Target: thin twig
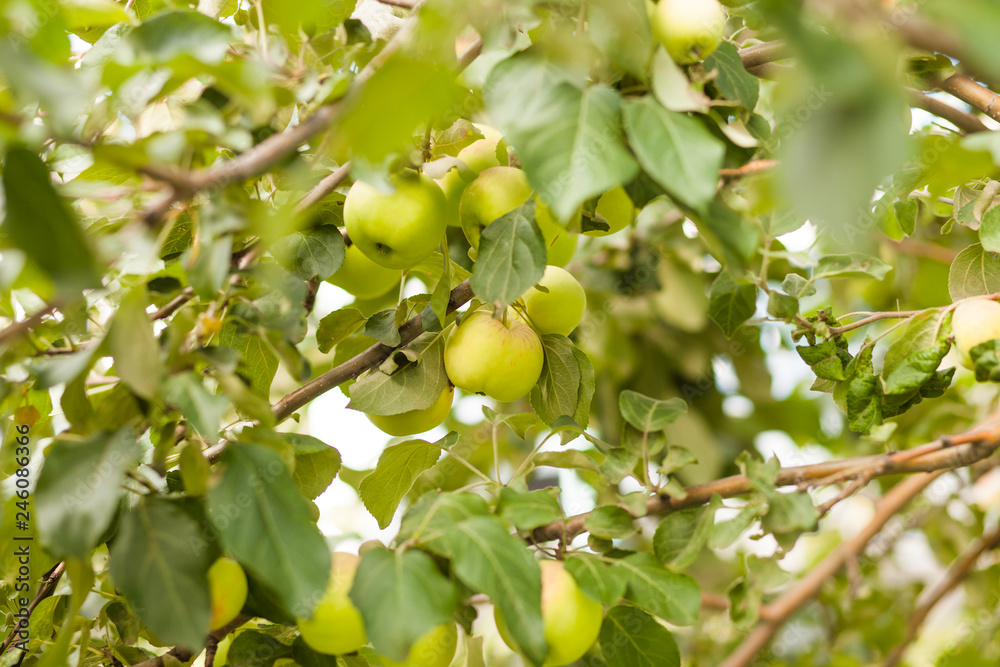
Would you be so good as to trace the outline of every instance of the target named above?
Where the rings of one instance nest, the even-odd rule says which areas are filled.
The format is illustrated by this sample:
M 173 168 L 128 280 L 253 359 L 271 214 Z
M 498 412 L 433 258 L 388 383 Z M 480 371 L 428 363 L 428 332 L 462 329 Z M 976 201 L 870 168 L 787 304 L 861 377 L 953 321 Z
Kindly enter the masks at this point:
M 841 545 L 776 601 L 766 605 L 767 617 L 761 617 L 761 621 L 725 661 L 719 667 L 747 667 L 754 664 L 754 660 L 767 646 L 789 617 L 817 593 L 821 586 L 841 569 L 847 561 L 857 557 L 871 539 L 877 535 L 889 520 L 944 471 L 939 471 L 907 478 L 894 487 L 878 502 L 874 516 L 861 532 Z
M 754 68 L 780 60 L 787 58 L 791 55 L 786 43 L 782 40 L 770 41 L 742 48 L 738 52 L 744 67 L 748 70 Z
M 251 619 L 243 615 L 238 615 L 235 619 L 223 627 L 213 631 L 208 636 L 208 641 L 214 640 L 216 643 L 225 637 L 236 629 Z M 164 654 L 181 662 L 188 662 L 198 655 L 201 651 L 196 652 L 184 647 L 174 647 Z M 166 667 L 166 663 L 163 656 L 159 656 L 137 663 L 131 667 Z
M 823 481 L 833 483 L 864 476 L 877 477 L 952 469 L 970 465 L 988 457 L 1000 446 L 1000 422 L 992 421 L 963 434 L 942 438 L 914 448 L 882 455 L 872 455 L 780 469 L 776 477 L 776 487 L 807 485 L 814 486 Z M 663 495 L 654 496 L 647 501 L 644 515 L 661 514 L 708 503 L 714 495 L 726 498 L 744 495 L 753 491 L 750 481 L 745 475 L 736 475 L 685 488 L 683 500 Z M 584 524 L 590 513 L 584 513 L 534 529 L 532 539 L 538 543 L 566 537 L 570 539 L 584 531 Z
M 830 335 L 835 336 L 863 327 L 874 322 L 886 319 L 907 319 L 919 314 L 924 311 L 885 311 L 875 313 L 865 318 L 849 324 L 830 328 Z
M 778 164 L 778 160 L 763 159 L 761 160 L 755 160 L 748 163 L 737 168 L 723 168 L 719 170 L 719 176 L 723 178 L 734 178 L 765 171 L 775 168 Z
M 908 89 L 912 105 L 950 122 L 963 132 L 967 134 L 989 131 L 989 128 L 973 115 L 956 108 L 941 100 L 929 96 L 917 90 Z
M 0 332 L 0 345 L 16 340 L 26 334 L 38 325 L 43 319 L 61 306 L 61 302 L 55 300 L 48 303 L 40 310 L 23 320 L 15 322 L 1 331 Z
M 903 657 L 908 647 L 917 636 L 927 616 L 937 603 L 971 573 L 972 569 L 982 555 L 1000 545 L 1000 527 L 995 527 L 977 540 L 952 563 L 946 575 L 933 586 L 925 591 L 921 601 L 909 620 L 904 638 L 893 650 L 884 663 L 882 667 L 894 667 Z
M 65 569 L 65 562 L 60 561 L 43 576 L 39 587 L 34 597 L 29 604 L 27 609 L 29 617 L 36 607 L 45 599 L 49 597 L 53 594 L 60 579 Z M 4 654 L 13 642 L 18 630 L 17 623 L 0 646 L 0 654 Z
M 166 318 L 170 316 L 186 303 L 193 297 L 193 289 L 189 286 L 183 289 L 175 298 L 153 313 L 150 317 L 153 320 L 158 320 Z
M 335 190 L 347 177 L 350 171 L 350 162 L 347 161 L 325 177 L 304 196 L 295 207 L 295 212 L 300 212 L 310 208 Z

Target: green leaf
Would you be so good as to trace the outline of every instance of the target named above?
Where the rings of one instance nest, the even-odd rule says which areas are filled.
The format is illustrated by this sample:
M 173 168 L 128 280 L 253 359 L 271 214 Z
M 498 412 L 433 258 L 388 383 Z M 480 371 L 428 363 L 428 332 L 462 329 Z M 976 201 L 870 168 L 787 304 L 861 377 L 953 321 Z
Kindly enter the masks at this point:
M 389 375 L 377 367 L 361 378 L 351 387 L 351 398 L 349 408 L 377 415 L 387 415 L 428 408 L 437 400 L 448 385 L 443 359 L 445 336 L 429 332 L 420 335 L 406 347 L 406 352 L 417 356 L 417 360 L 410 362 L 403 352 L 397 352 L 393 358 L 409 362 Z
M 161 367 L 158 344 L 153 332 L 153 326 L 145 310 L 148 299 L 144 288 L 133 288 L 122 300 L 108 332 L 109 347 L 115 362 L 115 372 L 130 389 L 141 397 L 148 399 L 153 398 L 157 392 Z
M 905 199 L 897 200 L 893 202 L 893 208 L 894 216 L 904 234 L 908 236 L 914 233 L 920 208 L 918 200 L 914 198 L 907 198 Z
M 723 331 L 730 338 L 742 324 L 754 314 L 757 290 L 756 286 L 750 283 L 737 283 L 727 272 L 721 272 L 712 284 L 709 302 L 709 316 Z
M 641 80 L 646 79 L 646 67 L 652 55 L 654 43 L 646 7 L 643 0 L 594 0 L 587 4 L 589 36 L 611 62 Z
M 491 223 L 483 231 L 480 239 L 479 252 L 470 280 L 473 291 L 484 303 L 498 302 L 508 304 L 519 298 L 529 288 L 535 285 L 542 278 L 546 264 L 545 241 L 534 219 L 536 202 L 529 198 L 524 204 Z
M 961 251 L 951 264 L 949 275 L 949 291 L 952 301 L 956 301 L 970 297 L 990 294 L 1000 291 L 1000 260 L 995 255 L 986 252 L 981 244 L 974 244 Z
M 653 56 L 651 67 L 652 90 L 656 99 L 666 109 L 678 112 L 699 112 L 706 113 L 709 108 L 710 99 L 704 94 L 700 88 L 696 89 L 681 67 L 673 59 L 662 46 L 658 46 Z
M 716 186 L 725 151 L 724 144 L 698 121 L 681 113 L 669 111 L 647 96 L 636 100 L 627 100 L 623 103 L 624 125 L 631 146 L 644 170 L 676 200 L 703 214 L 707 212 L 708 204 L 715 197 Z
M 250 384 L 255 393 L 265 398 L 269 397 L 271 383 L 277 371 L 278 359 L 268 344 L 258 335 L 250 333 L 233 319 L 227 318 L 219 335 L 219 345 L 235 349 L 240 353 L 241 361 L 241 372 L 250 380 Z
M 389 525 L 401 500 L 410 489 L 418 476 L 435 464 L 440 457 L 442 448 L 449 446 L 445 441 L 454 440 L 450 433 L 446 438 L 434 443 L 429 443 L 423 440 L 412 440 L 388 447 L 380 455 L 375 470 L 362 480 L 359 487 L 359 493 L 365 506 L 377 520 L 380 527 L 384 529 Z
M 270 667 L 280 658 L 286 658 L 291 656 L 293 651 L 292 647 L 283 644 L 264 632 L 252 629 L 247 629 L 235 635 L 227 653 L 227 664 L 232 666 L 247 667 Z
M 125 513 L 110 552 L 110 571 L 116 587 L 123 592 L 145 626 L 162 641 L 198 650 L 203 646 L 208 633 L 211 614 L 207 575 L 211 560 L 207 542 L 197 521 L 173 502 L 147 495 L 132 509 Z
M 881 281 L 893 267 L 873 257 L 860 253 L 839 254 L 841 255 L 831 254 L 825 255 L 819 260 L 814 273 L 814 278 L 873 278 Z
M 370 164 L 381 164 L 391 153 L 402 152 L 413 146 L 413 132 L 429 119 L 445 114 L 451 106 L 461 99 L 462 91 L 455 81 L 454 73 L 441 63 L 421 60 L 414 57 L 412 50 L 400 50 L 389 56 L 363 86 L 348 94 L 333 134 L 335 148 L 347 148 Z
M 270 248 L 271 253 L 279 264 L 302 280 L 318 279 L 325 280 L 334 274 L 343 264 L 345 253 L 345 246 L 342 234 L 336 226 L 324 225 L 308 230 L 294 233 L 276 240 Z
M 163 382 L 163 397 L 169 403 L 176 405 L 184 416 L 205 439 L 214 440 L 218 437 L 220 421 L 230 403 L 226 396 L 211 393 L 206 389 L 197 375 L 191 371 L 170 376 Z
M 230 443 L 221 457 L 221 479 L 208 493 L 206 507 L 208 517 L 218 532 L 222 545 L 273 592 L 286 611 L 297 617 L 308 617 L 326 586 L 330 571 L 330 552 L 313 519 L 309 503 L 298 490 L 291 475 L 280 457 L 271 450 L 258 445 Z
M 773 291 L 768 296 L 768 303 L 767 310 L 768 314 L 776 318 L 789 320 L 795 317 L 799 311 L 799 303 L 797 298 L 779 292 Z
M 583 593 L 592 599 L 608 606 L 618 603 L 625 594 L 628 581 L 627 574 L 623 569 L 615 567 L 591 555 L 582 553 L 568 556 L 564 562 L 566 570 L 572 575 Z
M 363 618 L 367 635 L 376 651 L 394 660 L 404 660 L 415 642 L 436 626 L 451 622 L 457 603 L 455 587 L 450 580 L 443 576 L 434 561 L 427 555 L 417 550 L 397 551 L 377 548 L 365 552 L 358 566 L 350 596 Z
M 687 411 L 687 405 L 681 398 L 674 398 L 660 401 L 630 390 L 620 392 L 619 399 L 619 408 L 625 421 L 641 431 L 648 432 L 661 431 L 671 424 Z
M 884 394 L 900 396 L 918 392 L 921 386 L 933 378 L 938 367 L 951 346 L 947 339 L 941 339 L 931 347 L 908 354 L 888 373 L 884 375 Z
M 878 378 L 873 373 L 873 368 L 871 359 L 874 346 L 867 346 L 855 359 L 853 373 L 847 383 L 846 408 L 849 428 L 858 433 L 868 433 L 872 427 L 882 423 L 882 412 L 881 385 Z
M 696 582 L 688 576 L 672 572 L 663 568 L 653 555 L 646 553 L 636 553 L 619 560 L 615 565 L 628 573 L 628 588 L 626 597 L 637 606 L 666 621 L 678 625 L 693 625 L 697 620 L 701 604 L 700 591 Z
M 812 295 L 816 293 L 816 289 L 812 282 L 797 273 L 788 273 L 784 278 L 781 285 L 781 289 L 787 294 L 797 298 L 804 298 Z
M 342 459 L 338 450 L 315 437 L 289 433 L 277 433 L 279 437 L 292 444 L 295 458 L 295 466 L 293 478 L 297 487 L 306 498 L 313 500 L 327 489 L 342 467 Z
M 726 99 L 738 102 L 741 106 L 750 111 L 756 107 L 760 86 L 759 79 L 747 72 L 743 65 L 736 46 L 723 40 L 718 46 L 714 52 L 704 60 L 705 67 L 715 69 L 717 73 L 714 83 Z
M 453 525 L 473 517 L 491 517 L 490 509 L 482 498 L 473 494 L 430 491 L 416 500 L 404 513 L 397 538 L 398 543 L 411 540 L 424 544 L 424 538 L 434 538 L 425 544 L 437 553 L 448 555 L 447 542 L 438 538 Z
M 550 425 L 564 415 L 572 417 L 577 424 L 585 429 L 589 421 L 590 403 L 594 391 L 593 370 L 588 357 L 581 351 L 566 337 L 553 334 L 545 334 L 542 338 L 544 361 L 542 372 L 538 384 L 532 389 L 530 397 L 532 407 L 542 421 Z
M 141 456 L 141 450 L 135 433 L 128 429 L 122 429 L 111 435 L 106 432 L 96 432 L 87 439 L 76 442 L 57 438 L 46 455 L 35 491 L 35 515 L 42 544 L 50 554 L 58 558 L 68 557 L 87 559 L 107 530 L 120 504 L 126 472 L 134 466 Z
M 681 569 L 688 567 L 693 563 L 712 535 L 716 511 L 721 505 L 721 499 L 713 496 L 713 501 L 709 506 L 682 510 L 668 515 L 658 524 L 653 540 L 653 546 L 656 557 L 665 565 Z
M 614 505 L 602 505 L 595 508 L 586 519 L 584 525 L 585 530 L 595 536 L 610 539 L 629 537 L 635 533 L 636 529 L 633 518 L 625 509 Z
M 484 517 L 467 519 L 451 527 L 445 535 L 451 556 L 452 571 L 464 584 L 476 591 L 486 594 L 501 612 L 512 637 L 520 649 L 533 664 L 541 665 L 549 652 L 544 636 L 541 611 L 541 579 L 540 570 L 531 553 L 522 541 L 508 533 L 497 519 Z
M 896 340 L 886 352 L 883 362 L 883 377 L 887 377 L 907 357 L 915 353 L 933 346 L 935 342 L 935 333 L 938 332 L 942 314 L 939 309 L 928 309 L 910 318 Z M 944 332 L 943 327 L 939 331 Z
M 970 358 L 973 364 L 976 380 L 980 382 L 1000 382 L 1000 347 L 1000 340 L 994 339 L 975 345 L 970 351 Z
M 564 451 L 548 452 L 539 452 L 534 458 L 532 463 L 536 466 L 544 466 L 568 469 L 581 469 L 593 472 L 597 472 L 597 468 L 593 460 L 583 453 L 577 450 L 569 449 Z
M 557 495 L 546 489 L 526 492 L 519 492 L 503 486 L 497 511 L 503 519 L 513 524 L 518 530 L 529 531 L 537 527 L 557 521 L 563 518 L 563 513 Z
M 601 652 L 608 667 L 681 667 L 680 653 L 677 644 L 672 634 L 644 611 L 628 605 L 618 605 L 609 610 L 602 624 L 599 637 Z
M 12 147 L 7 150 L 2 179 L 6 204 L 6 216 L 2 227 L 3 233 L 13 245 L 23 250 L 34 263 L 50 276 L 60 292 L 77 293 L 83 289 L 101 285 L 100 273 L 85 236 L 71 212 L 53 187 L 48 169 L 35 153 L 24 148 Z
M 182 10 L 164 12 L 143 22 L 128 34 L 126 42 L 131 48 L 133 57 L 143 64 L 168 63 L 177 58 L 187 56 L 208 64 L 218 64 L 223 60 L 230 43 L 234 38 L 230 27 L 196 11 Z
M 834 340 L 829 340 L 810 346 L 799 346 L 795 348 L 800 357 L 809 365 L 818 378 L 836 381 L 842 381 L 847 379 L 846 368 L 851 359 L 849 353 L 845 350 Z
M 333 347 L 356 331 L 365 321 L 365 317 L 362 312 L 354 308 L 343 308 L 332 312 L 321 318 L 316 331 L 316 338 L 319 351 L 324 354 L 328 353 Z
M 375 312 L 366 322 L 363 334 L 369 337 L 374 338 L 385 345 L 392 347 L 400 344 L 401 341 L 398 329 L 396 325 L 396 308 Z
M 562 75 L 553 73 L 535 50 L 528 50 L 495 67 L 483 92 L 484 100 L 492 118 L 503 128 L 505 136 L 516 149 L 530 182 L 558 219 L 568 220 L 584 201 L 632 180 L 638 171 L 636 163 L 626 146 L 620 120 L 621 95 L 606 85 L 593 85 L 585 89 L 561 79 Z

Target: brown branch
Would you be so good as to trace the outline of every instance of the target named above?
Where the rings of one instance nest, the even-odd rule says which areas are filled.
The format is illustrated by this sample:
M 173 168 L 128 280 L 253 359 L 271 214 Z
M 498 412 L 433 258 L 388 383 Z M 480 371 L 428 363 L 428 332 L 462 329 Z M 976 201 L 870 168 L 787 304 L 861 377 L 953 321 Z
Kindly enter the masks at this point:
M 961 74 L 955 74 L 937 83 L 937 87 L 944 91 L 949 93 L 973 107 L 981 111 L 995 120 L 1000 121 L 1000 95 L 971 79 Z
M 61 302 L 57 300 L 53 300 L 47 304 L 40 310 L 23 320 L 15 322 L 4 329 L 0 333 L 0 345 L 16 340 L 26 334 L 39 324 L 43 319 L 61 306 Z
M 845 564 L 859 555 L 869 541 L 878 534 L 888 521 L 944 471 L 938 471 L 907 478 L 894 487 L 878 502 L 874 516 L 861 532 L 841 545 L 777 600 L 765 606 L 768 616 L 762 618 L 761 622 L 719 667 L 748 667 L 767 645 L 792 614 L 814 596 L 825 582 L 836 574 Z
M 36 607 L 45 599 L 52 595 L 65 569 L 65 562 L 60 561 L 43 576 L 39 588 L 34 597 L 28 606 L 28 611 L 29 617 Z M 10 633 L 0 645 L 0 654 L 4 654 L 13 642 L 18 630 L 16 622 Z
M 988 457 L 1000 446 L 1000 423 L 992 422 L 987 426 L 950 438 L 942 438 L 918 447 L 882 455 L 859 457 L 808 465 L 783 468 L 777 473 L 776 486 L 814 486 L 821 482 L 827 484 L 866 476 L 873 477 L 953 469 L 970 465 Z M 745 495 L 753 490 L 749 480 L 745 475 L 735 475 L 685 488 L 686 495 L 682 500 L 666 496 L 654 496 L 647 501 L 645 515 L 660 514 L 705 504 L 716 494 L 723 498 Z M 531 533 L 534 542 L 543 542 L 559 539 L 569 540 L 584 531 L 584 524 L 590 513 L 584 513 L 537 528 Z
M 193 289 L 189 286 L 183 289 L 180 294 L 152 314 L 150 318 L 154 320 L 159 320 L 170 316 L 186 303 L 193 297 Z
M 892 650 L 882 667 L 894 667 L 902 658 L 908 647 L 912 643 L 930 612 L 939 601 L 969 575 L 979 558 L 986 552 L 996 548 L 1000 543 L 1000 527 L 996 527 L 983 535 L 956 559 L 951 565 L 945 577 L 924 592 L 923 599 L 909 620 L 903 640 Z
M 223 627 L 213 631 L 207 637 L 207 644 L 214 643 L 216 646 L 218 642 L 236 629 L 251 619 L 243 615 L 238 615 L 235 619 Z M 191 660 L 199 654 L 201 650 L 195 651 L 182 647 L 174 647 L 167 652 L 164 656 L 169 656 L 183 663 Z M 159 656 L 135 664 L 131 667 L 167 667 L 163 656 Z
M 335 190 L 347 177 L 350 171 L 350 162 L 347 161 L 325 177 L 304 196 L 295 207 L 295 212 L 300 212 L 310 208 Z
M 320 395 L 350 379 L 358 377 L 361 373 L 382 363 L 395 350 L 409 343 L 423 331 L 422 314 L 418 314 L 399 328 L 400 344 L 395 347 L 377 343 L 360 354 L 299 387 L 279 400 L 272 409 L 277 422 L 285 420 L 296 411 Z M 471 299 L 473 295 L 470 283 L 466 280 L 452 290 L 446 312 L 451 313 Z
M 830 328 L 830 335 L 835 336 L 863 327 L 874 322 L 886 319 L 908 319 L 925 311 L 883 311 L 874 313 L 858 321 L 844 325 Z
M 989 128 L 973 115 L 956 108 L 941 100 L 929 96 L 917 90 L 907 89 L 911 99 L 911 105 L 921 109 L 950 122 L 963 132 L 967 134 L 989 131 Z
M 766 42 L 739 49 L 738 52 L 745 69 L 749 70 L 767 64 L 790 57 L 791 53 L 786 44 L 783 40 L 774 40 L 776 41 Z
M 778 164 L 778 160 L 763 159 L 761 160 L 755 160 L 748 163 L 737 168 L 723 168 L 719 170 L 719 176 L 723 178 L 734 178 L 765 171 L 775 168 Z
M 891 241 L 892 245 L 909 256 L 922 257 L 946 264 L 950 265 L 957 256 L 959 251 L 939 245 L 938 244 L 911 238 L 905 238 L 898 241 Z

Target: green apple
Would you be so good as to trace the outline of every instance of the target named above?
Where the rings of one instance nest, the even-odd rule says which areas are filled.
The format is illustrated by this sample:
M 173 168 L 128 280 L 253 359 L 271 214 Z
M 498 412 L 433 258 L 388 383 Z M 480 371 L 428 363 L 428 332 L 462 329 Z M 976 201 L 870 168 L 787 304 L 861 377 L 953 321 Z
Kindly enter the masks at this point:
M 337 655 L 355 652 L 368 642 L 361 614 L 350 599 L 349 594 L 360 559 L 354 554 L 335 552 L 332 556 L 332 567 L 330 579 L 326 590 L 310 619 L 299 619 L 298 625 L 301 636 L 308 646 L 319 653 Z
M 223 556 L 216 560 L 208 570 L 208 578 L 211 606 L 211 613 L 210 630 L 216 630 L 233 621 L 242 609 L 246 601 L 248 593 L 248 585 L 245 573 L 241 566 L 233 559 Z
M 635 216 L 635 206 L 623 186 L 618 186 L 602 195 L 598 200 L 595 211 L 609 226 L 609 231 L 595 230 L 584 231 L 585 236 L 601 237 L 613 234 L 623 229 L 631 224 Z
M 440 243 L 447 225 L 447 202 L 441 189 L 428 175 L 400 175 L 392 180 L 396 190 L 389 195 L 361 181 L 357 181 L 350 190 L 344 203 L 344 217 L 349 237 L 358 248 L 373 261 L 387 268 L 402 269 L 414 266 L 430 254 Z
M 449 414 L 453 398 L 453 388 L 449 385 L 439 396 L 432 405 L 425 409 L 412 410 L 392 415 L 379 415 L 367 414 L 368 419 L 378 428 L 389 435 L 398 436 L 407 436 L 425 432 L 441 424 Z
M 599 603 L 585 596 L 570 573 L 566 571 L 561 561 L 546 560 L 539 562 L 541 573 L 541 605 L 544 635 L 550 652 L 542 667 L 557 667 L 575 662 L 581 658 L 597 639 L 602 621 L 602 607 Z M 517 650 L 516 644 L 510 635 L 499 609 L 495 607 L 495 619 L 502 638 L 512 649 Z
M 414 643 L 407 658 L 402 663 L 385 658 L 380 659 L 384 667 L 449 667 L 457 646 L 457 630 L 454 623 L 439 625 L 426 633 Z
M 460 174 L 458 167 L 452 167 L 442 178 L 435 180 L 445 196 L 447 211 L 447 226 L 460 226 L 459 207 L 462 194 L 468 182 Z
M 516 168 L 499 166 L 489 168 L 480 173 L 477 178 L 467 185 L 460 199 L 460 214 L 461 224 L 471 244 L 477 248 L 482 230 L 490 223 L 522 205 L 531 195 L 532 189 L 524 172 Z
M 559 222 L 549 208 L 543 202 L 538 202 L 536 207 L 535 218 L 546 244 L 547 264 L 561 267 L 566 265 L 574 255 L 578 241 L 578 235 L 567 230 L 567 225 L 578 229 L 582 213 L 582 208 L 578 210 L 566 225 Z
M 955 310 L 952 316 L 951 324 L 955 341 L 955 346 L 960 356 L 961 362 L 966 368 L 973 369 L 973 365 L 970 355 L 971 349 L 980 344 L 1000 337 L 1000 304 L 995 301 L 986 299 L 977 299 L 962 303 Z
M 652 10 L 651 21 L 653 35 L 666 49 L 677 64 L 690 64 L 701 61 L 715 50 L 723 38 L 727 15 L 718 0 L 660 0 Z
M 546 293 L 534 286 L 528 289 L 521 297 L 530 323 L 539 335 L 556 334 L 567 336 L 582 322 L 586 307 L 586 295 L 582 287 L 572 274 L 559 267 L 550 265 L 546 267 L 543 277 L 539 280 L 537 285 L 547 289 Z
M 371 260 L 353 242 L 346 250 L 343 265 L 334 275 L 327 279 L 328 282 L 341 288 L 359 299 L 368 300 L 381 296 L 393 288 L 399 288 L 401 277 L 401 271 L 397 269 L 389 269 Z
M 541 341 L 532 329 L 509 315 L 506 322 L 493 319 L 490 311 L 480 310 L 468 314 L 451 333 L 446 343 L 444 357 L 446 371 L 453 384 L 467 393 L 481 393 L 502 402 L 518 400 L 530 392 L 540 377 L 544 359 Z
M 506 166 L 506 147 L 502 140 L 502 134 L 494 128 L 482 124 L 472 123 L 485 137 L 475 141 L 458 152 L 457 157 L 463 161 L 474 173 L 478 174 L 491 167 Z M 504 154 L 504 160 L 498 159 L 498 153 Z

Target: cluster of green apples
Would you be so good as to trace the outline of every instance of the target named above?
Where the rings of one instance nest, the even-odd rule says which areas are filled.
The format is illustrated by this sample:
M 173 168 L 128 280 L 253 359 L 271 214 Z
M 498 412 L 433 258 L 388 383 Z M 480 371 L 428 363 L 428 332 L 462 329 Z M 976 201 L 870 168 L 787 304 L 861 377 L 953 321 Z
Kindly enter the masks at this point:
M 561 561 L 546 560 L 539 562 L 541 573 L 541 603 L 544 635 L 550 652 L 543 667 L 557 667 L 569 664 L 581 658 L 597 639 L 602 620 L 602 606 L 584 595 Z M 356 555 L 338 552 L 332 556 L 332 572 L 328 588 L 310 618 L 298 620 L 299 631 L 304 641 L 315 651 L 329 655 L 342 655 L 356 652 L 368 643 L 362 617 L 349 595 L 360 559 Z M 457 629 L 454 623 L 436 626 L 415 642 L 405 660 L 400 662 L 381 657 L 384 667 L 447 667 L 453 659 L 457 645 Z M 501 637 L 514 651 L 519 649 L 508 631 L 501 612 L 495 611 L 495 618 Z
M 647 8 L 650 18 L 653 35 L 665 48 L 676 63 L 684 65 L 699 62 L 714 52 L 723 38 L 727 18 L 725 10 L 717 0 L 661 0 L 655 3 L 647 0 Z
M 446 341 L 445 366 L 452 385 L 466 392 L 483 394 L 505 403 L 527 396 L 539 379 L 543 364 L 542 336 L 549 334 L 569 335 L 582 319 L 587 302 L 582 286 L 564 268 L 576 251 L 583 212 L 582 206 L 569 220 L 559 221 L 534 192 L 523 170 L 507 165 L 507 148 L 500 133 L 489 126 L 475 125 L 484 136 L 457 153 L 466 168 L 454 167 L 437 181 L 416 172 L 400 173 L 392 178 L 393 192 L 384 192 L 362 181 L 355 182 L 344 201 L 344 219 L 350 242 L 342 267 L 328 280 L 360 299 L 374 299 L 399 286 L 403 271 L 416 265 L 436 249 L 448 225 L 460 226 L 472 248 L 477 249 L 484 228 L 534 197 L 536 204 L 535 219 L 546 243 L 547 265 L 543 278 L 498 320 L 485 310 L 466 314 Z M 442 423 L 450 411 L 454 388 L 448 387 L 429 408 L 392 415 L 369 415 L 369 419 L 384 432 L 397 437 L 422 433 Z M 599 197 L 592 215 L 597 224 L 582 234 L 598 237 L 615 233 L 631 225 L 637 211 L 625 189 L 619 186 Z
M 298 620 L 299 631 L 305 643 L 316 652 L 328 655 L 353 654 L 368 643 L 362 615 L 349 596 L 360 559 L 354 554 L 335 552 L 332 556 L 332 570 L 327 589 L 310 618 Z M 401 662 L 393 661 L 383 657 L 381 661 L 385 667 L 447 667 L 451 662 L 457 646 L 457 631 L 455 623 L 435 627 L 415 642 L 405 660 Z

